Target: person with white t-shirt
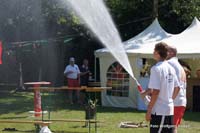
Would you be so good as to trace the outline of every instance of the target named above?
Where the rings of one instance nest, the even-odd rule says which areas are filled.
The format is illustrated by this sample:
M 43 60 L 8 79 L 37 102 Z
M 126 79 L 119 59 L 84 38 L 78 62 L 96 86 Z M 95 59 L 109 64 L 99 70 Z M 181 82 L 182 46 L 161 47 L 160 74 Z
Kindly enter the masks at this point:
M 75 64 L 75 60 L 72 56 L 69 61 L 70 62 L 69 65 L 66 66 L 64 73 L 65 76 L 67 77 L 68 87 L 78 87 L 80 86 L 79 82 L 80 84 L 80 72 L 79 67 Z M 68 90 L 68 95 L 70 104 L 73 104 L 73 92 L 72 90 Z M 80 91 L 78 90 L 74 90 L 76 93 L 76 99 L 79 104 L 80 101 Z
M 177 128 L 180 123 L 185 111 L 186 105 L 186 74 L 183 68 L 179 62 L 178 63 L 178 58 L 176 57 L 177 53 L 177 49 L 176 48 L 172 46 L 168 46 L 168 57 L 167 55 L 168 63 L 175 69 L 177 77 L 180 83 L 180 91 L 179 91 L 177 96 L 174 100 L 174 123 L 175 127 L 174 129 L 174 133 L 177 133 Z
M 149 84 L 148 87 L 149 89 L 142 93 L 143 96 L 148 95 L 146 94 L 151 95 L 150 103 L 148 104 L 146 116 L 145 116 L 147 121 L 150 121 L 150 133 L 173 133 L 173 128 L 174 128 L 173 124 L 174 106 L 173 100 L 172 97 L 175 97 L 175 92 L 180 89 L 179 88 L 179 82 L 178 82 L 174 68 L 170 65 L 168 63 L 166 60 L 167 54 L 167 47 L 168 45 L 162 42 L 155 45 L 154 52 L 153 54 L 154 58 L 157 62 L 151 69 L 150 74 Z

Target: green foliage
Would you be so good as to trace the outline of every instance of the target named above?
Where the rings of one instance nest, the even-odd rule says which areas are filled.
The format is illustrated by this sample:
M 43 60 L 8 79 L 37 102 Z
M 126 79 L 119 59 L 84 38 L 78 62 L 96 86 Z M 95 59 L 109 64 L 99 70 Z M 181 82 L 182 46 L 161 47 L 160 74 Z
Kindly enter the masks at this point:
M 72 25 L 75 25 L 73 26 L 81 24 L 80 21 L 79 17 L 76 15 L 74 15 L 76 14 L 72 12 L 70 15 L 71 15 L 71 21 L 72 19 L 71 23 L 72 21 Z
M 126 40 L 132 37 L 142 31 L 144 28 L 145 27 L 151 23 L 152 17 L 152 6 L 151 8 L 152 2 L 150 1 L 134 0 L 106 0 L 106 5 L 107 5 L 114 20 L 123 40 Z M 145 20 L 140 20 L 143 19 Z M 139 24 L 141 25 L 138 25 Z
M 35 4 L 35 2 L 21 2 L 20 0 L 16 0 L 16 2 L 19 7 L 15 6 L 21 10 L 17 15 L 13 14 L 8 18 L 3 17 L 1 28 L 2 27 L 7 29 L 8 27 L 13 29 L 21 27 L 18 24 L 23 24 L 24 26 L 29 25 L 33 25 L 34 23 L 38 25 L 38 27 L 44 27 L 44 22 L 48 29 L 53 26 L 54 31 L 52 31 L 52 35 L 60 35 L 65 34 L 69 32 L 80 32 L 86 35 L 88 31 L 84 28 L 80 20 L 70 8 L 65 4 L 60 1 L 50 0 L 43 0 Z M 139 33 L 151 23 L 153 19 L 153 0 L 149 1 L 150 0 L 104 0 L 114 20 L 121 35 L 123 40 L 126 40 Z M 177 33 L 181 31 L 190 24 L 194 16 L 200 17 L 200 1 L 198 0 L 159 0 L 158 7 L 158 12 L 159 16 L 158 17 L 164 27 L 168 31 L 173 33 Z M 2 6 L 7 6 L 11 1 L 6 2 L 2 2 Z M 37 14 L 41 14 L 41 16 L 35 15 L 34 17 L 33 13 Z M 11 10 L 15 11 L 15 7 Z M 3 21 L 5 19 L 8 21 Z M 37 12 L 34 10 L 38 10 Z
M 184 22 L 187 26 L 188 22 L 191 22 L 195 16 L 198 17 L 200 17 L 200 1 L 196 0 L 174 0 L 172 4 L 172 11 L 178 15 L 183 21 L 186 21 Z
M 5 11 L 6 6 L 9 12 L 13 11 L 17 14 L 11 14 L 8 19 L 6 15 L 2 15 L 1 24 L 2 29 L 6 29 L 10 28 L 10 32 L 14 29 L 19 29 L 20 23 L 25 26 L 36 24 L 39 27 L 44 27 L 46 24 L 48 29 L 53 26 L 56 27 L 54 31 L 51 32 L 55 35 L 65 34 L 70 31 L 77 32 L 81 32 L 85 34 L 88 32 L 85 28 L 82 28 L 82 24 L 79 19 L 71 9 L 65 4 L 60 1 L 50 0 L 43 0 L 39 2 L 35 2 L 31 1 L 23 2 L 20 0 L 15 0 L 16 7 L 8 6 L 10 1 L 5 2 L 2 2 L 2 10 L 1 12 Z M 116 25 L 122 36 L 123 40 L 125 40 L 133 36 L 141 31 L 152 22 L 153 10 L 153 0 L 149 1 L 150 0 L 104 0 L 107 5 Z M 158 17 L 161 22 L 161 24 L 165 27 L 167 31 L 175 32 L 179 32 L 189 25 L 194 17 L 195 16 L 200 17 L 200 0 L 159 0 L 158 7 L 159 16 Z M 167 28 L 167 24 L 171 25 Z M 37 13 L 39 15 L 33 15 Z M 22 26 L 20 29 L 24 29 Z M 31 27 L 29 33 L 32 30 Z M 29 30 L 27 27 L 26 30 Z
M 62 3 L 62 1 L 48 0 L 43 0 L 43 13 L 46 17 L 46 19 L 51 20 L 55 22 L 59 25 L 68 25 L 75 26 L 80 24 L 79 22 L 79 18 L 76 16 L 72 10 L 70 10 L 70 7 L 69 7 L 65 4 Z
M 179 33 L 183 31 L 184 29 L 190 25 L 195 16 L 198 18 L 200 17 L 200 11 L 199 13 L 200 7 L 200 1 L 196 0 L 174 0 L 168 1 L 163 0 L 159 1 L 159 21 L 160 19 L 163 26 L 168 32 L 173 33 Z
M 105 0 L 117 25 L 121 25 L 117 28 L 119 28 L 122 38 L 127 39 L 132 37 L 140 32 L 150 24 L 154 18 L 153 17 L 153 0 L 152 1 L 146 0 L 133 0 Z M 185 29 L 191 22 L 195 16 L 199 18 L 200 16 L 200 1 L 198 0 L 158 0 L 158 17 L 159 21 L 161 24 L 165 29 L 167 31 L 171 33 L 179 33 Z M 144 19 L 142 18 L 147 18 L 148 19 Z

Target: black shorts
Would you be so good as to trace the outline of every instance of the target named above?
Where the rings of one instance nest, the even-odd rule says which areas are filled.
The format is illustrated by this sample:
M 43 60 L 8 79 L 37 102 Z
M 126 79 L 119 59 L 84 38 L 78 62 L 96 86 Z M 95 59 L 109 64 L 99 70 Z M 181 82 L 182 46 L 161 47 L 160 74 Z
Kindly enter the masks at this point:
M 174 126 L 173 123 L 173 115 L 168 116 L 156 115 L 151 115 L 150 128 L 150 133 L 173 133 Z

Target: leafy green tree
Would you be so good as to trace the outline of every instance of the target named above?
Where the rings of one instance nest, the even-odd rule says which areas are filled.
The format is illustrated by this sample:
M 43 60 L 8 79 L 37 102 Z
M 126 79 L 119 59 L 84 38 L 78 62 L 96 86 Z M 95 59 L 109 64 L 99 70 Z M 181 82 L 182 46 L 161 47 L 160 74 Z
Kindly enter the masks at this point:
M 159 2 L 158 3 L 157 7 L 153 6 L 153 2 L 156 1 L 156 0 L 124 0 L 105 0 L 106 3 L 109 8 L 112 15 L 120 32 L 123 39 L 124 40 L 128 40 L 126 39 L 130 38 L 139 33 L 151 23 L 154 18 L 153 11 L 153 7 L 158 9 L 158 17 L 159 21 L 161 24 L 165 29 L 167 31 L 171 33 L 179 33 L 185 29 L 191 22 L 195 16 L 200 18 L 200 1 L 198 0 L 157 0 Z
M 171 33 L 179 33 L 181 32 L 190 25 L 195 16 L 198 18 L 200 17 L 200 1 L 196 0 L 173 0 L 169 1 L 161 0 L 159 2 L 158 8 L 159 14 L 159 20 L 161 20 L 163 26 L 166 30 L 167 31 Z

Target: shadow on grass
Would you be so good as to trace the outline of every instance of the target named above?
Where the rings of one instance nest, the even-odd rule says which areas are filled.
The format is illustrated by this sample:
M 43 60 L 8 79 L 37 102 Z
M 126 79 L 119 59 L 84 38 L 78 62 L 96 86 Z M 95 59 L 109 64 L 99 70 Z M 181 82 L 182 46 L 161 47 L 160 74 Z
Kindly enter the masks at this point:
M 14 116 L 10 117 L 1 117 L 1 119 L 23 119 L 28 117 L 26 116 L 17 116 L 13 117 Z
M 75 110 L 79 111 L 84 110 L 84 106 L 80 105 L 76 105 L 76 104 L 71 105 L 67 103 L 67 96 L 66 92 L 63 92 L 61 91 L 59 92 L 43 93 L 42 96 L 42 102 L 44 110 L 56 111 L 65 109 L 69 111 L 71 110 Z
M 200 118 L 199 115 L 200 117 L 200 112 L 192 112 L 186 111 L 184 115 L 184 120 L 189 121 L 191 121 L 200 122 Z
M 33 104 L 32 106 L 33 101 L 34 100 L 30 98 L 30 95 L 28 95 L 22 94 L 24 95 L 17 93 L 11 93 L 7 92 L 9 93 L 0 93 L 0 114 L 10 113 L 10 112 L 18 114 L 19 113 L 24 113 L 22 112 L 33 110 Z
M 85 106 L 83 105 L 79 106 L 81 105 L 71 105 L 67 104 L 66 99 L 67 99 L 67 95 L 66 92 L 62 93 L 63 92 L 57 92 L 53 94 L 55 95 L 50 97 L 52 97 L 52 100 L 49 100 L 52 101 L 54 99 L 53 103 L 51 101 L 50 103 L 50 105 L 54 104 L 53 105 L 54 110 L 64 109 L 71 110 L 84 110 L 85 108 Z M 121 113 L 126 112 L 124 113 L 131 112 L 140 113 L 144 113 L 147 111 L 138 111 L 137 109 L 129 108 L 125 108 L 103 107 L 102 108 L 101 104 L 99 99 L 97 107 L 97 111 L 100 113 L 109 112 L 113 112 L 117 113 L 117 112 Z M 94 99 L 94 95 L 91 95 L 92 99 Z
M 33 101 L 34 97 L 33 93 L 31 92 L 21 92 L 13 93 L 7 92 L 9 93 L 0 93 L 0 114 L 14 113 L 18 114 L 19 113 L 27 112 L 34 109 Z M 82 105 L 83 106 L 77 105 L 71 105 L 67 104 L 66 100 L 67 98 L 67 94 L 62 92 L 54 92 L 52 93 L 42 93 L 42 102 L 43 110 L 57 111 L 62 110 L 67 110 L 69 111 L 74 110 L 78 111 L 82 111 L 86 108 Z M 143 113 L 146 111 L 139 111 L 135 109 L 129 108 L 119 108 L 107 107 L 97 106 L 97 112 L 100 113 L 109 112 L 113 112 L 118 113 L 116 112 L 122 113 L 124 112 L 125 113 L 129 112 L 134 113 Z M 4 119 L 9 119 L 10 117 L 6 118 Z
M 34 110 L 34 96 L 32 92 L 21 92 L 13 93 L 9 92 L 3 93 L 1 91 L 0 96 L 0 114 L 14 113 L 17 114 Z M 66 98 L 65 94 L 49 93 L 50 94 L 42 93 L 41 92 L 42 100 L 42 105 L 43 110 L 57 111 L 62 109 L 71 110 L 84 110 L 84 106 L 76 105 L 70 105 L 66 103 Z M 6 117 L 5 119 L 7 119 Z
M 16 128 L 16 131 L 1 131 L 4 133 L 35 133 L 37 131 L 33 130 L 17 130 Z
M 60 131 L 56 130 L 55 132 L 54 130 L 51 132 L 58 133 L 87 133 L 89 132 L 77 131 Z
M 33 130 L 27 131 L 23 131 L 19 130 L 20 133 L 35 133 L 37 131 Z
M 105 107 L 99 106 L 97 109 L 98 113 L 112 112 L 119 113 L 124 113 L 122 112 L 127 113 L 144 113 L 147 111 L 140 111 L 136 109 L 130 108 L 123 108 L 109 107 Z

